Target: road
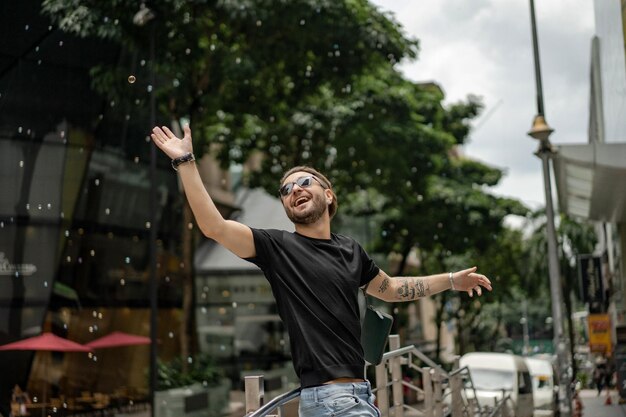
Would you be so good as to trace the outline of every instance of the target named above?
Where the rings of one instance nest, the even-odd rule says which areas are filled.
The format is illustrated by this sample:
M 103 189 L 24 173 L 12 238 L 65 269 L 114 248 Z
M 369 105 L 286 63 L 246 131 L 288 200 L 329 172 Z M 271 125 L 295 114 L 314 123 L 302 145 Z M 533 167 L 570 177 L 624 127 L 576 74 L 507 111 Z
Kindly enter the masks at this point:
M 602 395 L 598 396 L 595 390 L 584 389 L 579 392 L 580 399 L 583 405 L 582 412 L 582 417 L 626 417 L 626 404 L 619 404 L 619 397 L 617 391 L 613 390 L 610 391 L 610 404 L 605 404 L 607 401 L 607 390 L 603 391 Z

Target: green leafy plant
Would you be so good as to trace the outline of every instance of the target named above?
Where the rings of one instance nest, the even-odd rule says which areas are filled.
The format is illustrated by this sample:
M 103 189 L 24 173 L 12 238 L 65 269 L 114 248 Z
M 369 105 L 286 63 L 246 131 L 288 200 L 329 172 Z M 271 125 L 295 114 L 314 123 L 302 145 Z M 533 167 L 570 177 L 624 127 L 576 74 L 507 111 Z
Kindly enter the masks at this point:
M 157 390 L 165 390 L 190 385 L 196 383 L 200 383 L 207 387 L 216 386 L 222 377 L 222 373 L 211 356 L 204 354 L 200 354 L 187 360 L 187 372 L 183 372 L 183 359 L 178 357 L 171 361 L 166 363 L 159 360 L 157 363 Z

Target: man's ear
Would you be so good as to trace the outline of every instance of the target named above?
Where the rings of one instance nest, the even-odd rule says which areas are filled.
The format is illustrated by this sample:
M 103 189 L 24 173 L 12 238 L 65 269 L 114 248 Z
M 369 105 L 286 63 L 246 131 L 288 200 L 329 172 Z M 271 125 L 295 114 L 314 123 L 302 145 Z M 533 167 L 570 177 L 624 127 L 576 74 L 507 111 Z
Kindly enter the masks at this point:
M 326 201 L 327 205 L 330 205 L 332 202 L 333 197 L 332 192 L 330 189 L 326 189 L 325 191 Z

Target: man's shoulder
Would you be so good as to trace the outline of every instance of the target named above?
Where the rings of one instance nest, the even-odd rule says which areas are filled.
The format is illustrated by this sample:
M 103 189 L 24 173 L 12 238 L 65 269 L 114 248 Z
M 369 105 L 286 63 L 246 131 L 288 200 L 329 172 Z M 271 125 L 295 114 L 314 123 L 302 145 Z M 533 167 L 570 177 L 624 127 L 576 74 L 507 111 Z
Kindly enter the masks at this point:
M 336 242 L 336 244 L 342 247 L 346 248 L 350 248 L 353 250 L 363 250 L 362 245 L 354 238 L 348 235 L 332 233 L 332 240 Z
M 338 241 L 341 242 L 345 242 L 347 243 L 360 245 L 358 241 L 350 236 L 344 234 L 338 233 L 332 233 L 333 238 Z
M 255 228 L 251 228 L 253 235 L 260 237 L 283 240 L 287 236 L 293 235 L 293 233 L 285 230 L 279 229 Z

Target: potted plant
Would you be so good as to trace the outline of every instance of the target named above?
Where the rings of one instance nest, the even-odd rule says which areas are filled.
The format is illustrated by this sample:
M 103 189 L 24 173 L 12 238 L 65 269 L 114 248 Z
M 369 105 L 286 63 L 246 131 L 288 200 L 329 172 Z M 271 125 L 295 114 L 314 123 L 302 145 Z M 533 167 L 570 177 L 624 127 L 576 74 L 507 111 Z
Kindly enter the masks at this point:
M 204 416 L 217 417 L 225 414 L 224 410 L 228 404 L 230 383 L 222 374 L 221 370 L 217 367 L 213 358 L 206 354 L 202 354 L 188 360 L 186 372 L 183 366 L 183 360 L 179 357 L 167 363 L 157 361 L 157 391 L 155 395 L 155 417 L 178 417 L 200 415 Z

